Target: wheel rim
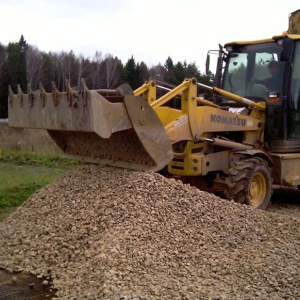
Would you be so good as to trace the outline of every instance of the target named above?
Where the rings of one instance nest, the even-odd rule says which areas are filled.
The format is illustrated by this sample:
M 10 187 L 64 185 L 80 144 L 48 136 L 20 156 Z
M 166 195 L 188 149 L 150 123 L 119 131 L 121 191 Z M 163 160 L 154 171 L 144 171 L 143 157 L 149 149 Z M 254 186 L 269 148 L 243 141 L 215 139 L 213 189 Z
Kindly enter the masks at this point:
M 254 207 L 256 208 L 260 206 L 263 202 L 267 191 L 266 181 L 264 176 L 260 173 L 255 173 L 252 177 L 250 182 L 249 189 L 249 204 Z

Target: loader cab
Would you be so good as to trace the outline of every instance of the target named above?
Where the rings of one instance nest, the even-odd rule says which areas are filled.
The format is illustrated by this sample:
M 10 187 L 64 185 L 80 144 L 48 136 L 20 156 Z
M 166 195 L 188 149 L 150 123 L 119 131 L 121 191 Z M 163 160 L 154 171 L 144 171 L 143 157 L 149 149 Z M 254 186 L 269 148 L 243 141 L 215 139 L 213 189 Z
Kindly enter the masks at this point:
M 233 44 L 226 46 L 227 54 L 224 60 L 224 72 L 222 78 L 221 87 L 226 90 L 244 97 L 247 97 L 255 101 L 269 101 L 269 92 L 272 92 L 272 96 L 276 92 L 278 96 L 282 95 L 283 89 L 283 82 L 285 67 L 285 62 L 280 62 L 281 50 L 281 46 L 276 43 L 268 41 L 263 41 L 256 44 L 237 45 Z M 222 103 L 228 100 L 221 98 L 217 100 Z
M 222 79 L 215 85 L 225 90 L 238 95 L 257 102 L 263 101 L 267 103 L 266 116 L 265 140 L 268 149 L 274 152 L 283 153 L 296 152 L 300 152 L 300 35 L 294 35 L 292 36 L 276 36 L 271 39 L 243 42 L 235 42 L 226 44 L 222 52 L 222 66 L 219 65 L 215 77 Z M 230 104 L 230 101 L 224 97 L 216 96 L 213 101 L 221 106 Z

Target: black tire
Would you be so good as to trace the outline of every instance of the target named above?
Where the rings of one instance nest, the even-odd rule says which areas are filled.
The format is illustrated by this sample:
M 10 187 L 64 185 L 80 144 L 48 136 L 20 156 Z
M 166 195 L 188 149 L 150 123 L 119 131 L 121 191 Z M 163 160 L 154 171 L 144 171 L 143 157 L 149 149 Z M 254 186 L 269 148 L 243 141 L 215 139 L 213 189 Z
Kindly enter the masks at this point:
M 236 161 L 233 167 L 229 169 L 229 175 L 226 180 L 227 188 L 224 192 L 225 196 L 230 200 L 232 199 L 236 202 L 252 206 L 257 209 L 265 210 L 269 205 L 273 190 L 272 187 L 272 183 L 273 181 L 270 174 L 271 174 L 270 169 L 266 161 L 260 158 L 254 157 L 252 158 L 244 159 L 240 161 Z

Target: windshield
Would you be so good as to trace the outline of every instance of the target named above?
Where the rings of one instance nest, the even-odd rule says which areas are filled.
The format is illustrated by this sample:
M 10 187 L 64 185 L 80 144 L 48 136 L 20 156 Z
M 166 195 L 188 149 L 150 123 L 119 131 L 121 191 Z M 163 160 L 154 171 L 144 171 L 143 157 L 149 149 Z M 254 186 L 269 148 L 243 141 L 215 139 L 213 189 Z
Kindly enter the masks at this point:
M 300 137 L 300 42 L 297 42 L 295 49 L 294 56 L 293 64 L 291 81 L 290 90 L 290 106 L 291 108 L 289 112 L 288 121 L 288 125 L 289 129 L 288 134 L 290 139 L 299 139 Z
M 229 52 L 226 61 L 225 71 L 222 85 L 224 89 L 228 91 L 250 99 L 261 98 L 265 99 L 267 101 L 269 91 L 281 93 L 282 89 L 284 66 L 285 68 L 285 62 L 279 62 L 281 47 L 274 42 L 270 43 L 255 44 L 249 45 L 240 45 L 235 47 L 233 51 Z

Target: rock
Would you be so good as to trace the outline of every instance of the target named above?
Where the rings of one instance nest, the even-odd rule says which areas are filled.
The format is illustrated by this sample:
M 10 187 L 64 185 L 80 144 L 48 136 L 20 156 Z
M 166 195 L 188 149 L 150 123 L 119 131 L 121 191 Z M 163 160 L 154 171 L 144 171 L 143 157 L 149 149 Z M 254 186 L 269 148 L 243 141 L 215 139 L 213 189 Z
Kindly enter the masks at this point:
M 16 211 L 1 223 L 0 234 L 0 267 L 10 270 L 22 270 L 42 277 L 57 290 L 57 299 L 125 299 L 129 300 L 202 299 L 232 299 L 232 295 L 236 295 L 237 299 L 282 299 L 282 295 L 287 299 L 300 299 L 300 241 L 300 218 L 295 214 L 291 219 L 279 214 L 256 210 L 247 206 L 224 200 L 173 179 L 168 179 L 156 173 L 150 172 L 140 172 L 117 168 L 88 165 L 68 173 L 60 179 L 39 190 Z

